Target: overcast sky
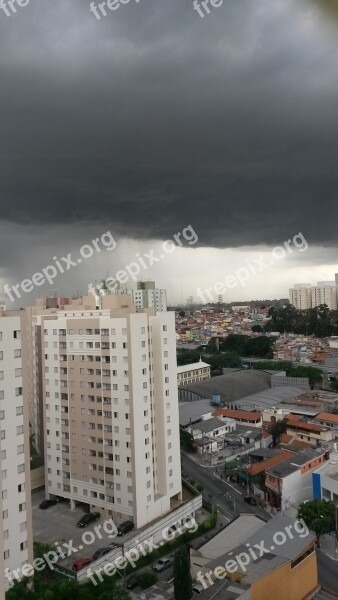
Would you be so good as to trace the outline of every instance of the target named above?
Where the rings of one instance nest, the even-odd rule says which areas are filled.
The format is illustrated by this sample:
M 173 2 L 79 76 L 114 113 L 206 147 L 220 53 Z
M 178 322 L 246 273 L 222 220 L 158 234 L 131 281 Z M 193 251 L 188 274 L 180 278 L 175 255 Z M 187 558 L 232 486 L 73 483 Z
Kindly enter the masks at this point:
M 56 277 L 54 283 L 23 294 L 19 302 L 24 306 L 52 288 L 63 294 L 80 292 L 107 272 L 111 275 L 152 249 L 159 258 L 162 247 L 160 240 L 171 239 L 190 224 L 196 236 L 194 244 L 188 242 L 140 272 L 142 279 L 155 278 L 159 286 L 166 287 L 173 303 L 223 280 L 264 255 L 269 266 L 251 274 L 245 286 L 239 284 L 224 293 L 224 300 L 286 297 L 293 282 L 333 279 L 338 269 L 338 115 L 338 22 L 332 9 L 337 0 L 229 0 L 201 19 L 190 0 L 132 0 L 98 21 L 90 11 L 88 0 L 32 0 L 9 17 L 0 9 L 0 294 L 5 283 L 12 285 L 52 264 L 54 256 L 79 255 L 79 248 L 109 230 L 118 244 L 114 250 L 97 253 Z M 295 248 L 271 266 L 271 251 L 300 232 L 310 248 Z

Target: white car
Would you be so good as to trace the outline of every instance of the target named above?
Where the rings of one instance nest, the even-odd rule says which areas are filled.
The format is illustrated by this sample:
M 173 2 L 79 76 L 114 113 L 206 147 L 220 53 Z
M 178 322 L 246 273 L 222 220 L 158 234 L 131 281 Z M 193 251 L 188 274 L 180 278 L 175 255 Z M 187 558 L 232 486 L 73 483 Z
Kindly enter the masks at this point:
M 152 566 L 153 570 L 157 572 L 161 572 L 171 566 L 173 561 L 169 558 L 165 557 L 160 559 Z

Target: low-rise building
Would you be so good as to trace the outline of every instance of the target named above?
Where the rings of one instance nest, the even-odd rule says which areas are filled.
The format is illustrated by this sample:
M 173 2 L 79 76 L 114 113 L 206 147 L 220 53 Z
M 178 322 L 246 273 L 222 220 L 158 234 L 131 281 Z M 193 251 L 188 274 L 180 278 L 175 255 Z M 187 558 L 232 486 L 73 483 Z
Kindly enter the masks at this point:
M 312 474 L 321 464 L 325 462 L 327 457 L 325 452 L 311 449 L 306 449 L 294 454 L 282 462 L 266 469 L 266 475 L 265 484 L 267 500 L 277 508 L 279 508 L 283 511 L 291 506 L 296 507 L 303 501 L 312 497 Z
M 322 412 L 318 414 L 314 420 L 317 424 L 318 423 L 323 426 L 332 430 L 336 439 L 338 438 L 338 415 L 325 412 Z
M 312 473 L 313 495 L 313 499 L 319 500 L 323 499 L 330 500 L 338 504 L 338 453 L 335 452 L 330 455 L 330 459 L 320 466 Z
M 211 372 L 210 365 L 204 362 L 200 358 L 200 361 L 195 363 L 190 364 L 177 367 L 177 383 L 179 386 L 186 385 L 209 379 L 211 376 Z
M 335 437 L 333 429 L 328 427 L 311 422 L 305 421 L 294 415 L 290 415 L 287 419 L 287 428 L 286 433 L 293 436 L 295 439 L 306 442 L 315 443 L 332 441 Z
M 269 600 L 273 597 L 277 600 L 297 600 L 311 597 L 318 588 L 317 562 L 315 548 L 315 536 L 302 526 L 300 522 L 294 522 L 284 515 L 279 515 L 265 523 L 252 516 L 242 515 L 231 523 L 227 527 L 198 550 L 191 550 L 191 564 L 192 576 L 205 588 L 201 596 L 209 599 L 218 597 L 226 599 L 235 598 L 239 600 Z M 220 596 L 216 593 L 216 582 L 222 578 L 224 583 L 222 590 L 224 595 Z M 264 540 L 264 552 L 254 553 L 253 549 L 260 548 Z
M 212 438 L 216 438 L 220 436 L 224 435 L 235 430 L 236 426 L 235 420 L 231 419 L 222 420 L 215 417 L 204 420 L 192 425 L 189 425 L 186 429 L 193 437 L 195 439 L 200 439 L 204 437 Z
M 262 427 L 263 424 L 262 413 L 258 412 L 250 411 L 235 410 L 223 408 L 222 409 L 218 409 L 213 413 L 215 417 L 218 417 L 222 419 L 226 419 L 230 418 L 233 419 L 242 425 L 253 427 Z

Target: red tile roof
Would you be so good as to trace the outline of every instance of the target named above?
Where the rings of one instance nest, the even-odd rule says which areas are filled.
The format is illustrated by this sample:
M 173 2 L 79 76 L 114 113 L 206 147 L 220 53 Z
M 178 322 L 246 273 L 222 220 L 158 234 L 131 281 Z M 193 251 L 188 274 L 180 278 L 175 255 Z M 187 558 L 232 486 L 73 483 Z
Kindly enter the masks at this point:
M 338 423 L 338 415 L 333 414 L 324 412 L 322 412 L 316 416 L 316 419 L 322 420 L 333 423 Z
M 219 416 L 237 419 L 243 419 L 252 421 L 257 422 L 261 422 L 261 413 L 255 412 L 237 410 L 225 409 L 217 409 L 213 414 L 213 416 Z
M 268 468 L 280 463 L 291 456 L 293 454 L 287 450 L 282 450 L 279 454 L 257 463 L 252 464 L 247 470 L 251 476 L 253 476 L 265 471 Z

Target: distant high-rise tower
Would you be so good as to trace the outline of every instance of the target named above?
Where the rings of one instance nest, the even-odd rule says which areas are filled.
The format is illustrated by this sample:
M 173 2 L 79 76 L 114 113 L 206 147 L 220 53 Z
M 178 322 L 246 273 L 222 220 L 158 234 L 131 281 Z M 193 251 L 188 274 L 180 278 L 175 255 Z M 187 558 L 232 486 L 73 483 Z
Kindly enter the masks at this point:
M 155 287 L 155 282 L 151 281 L 146 281 L 144 282 L 137 282 L 137 290 L 133 290 L 132 293 L 133 302 L 134 302 L 137 308 L 141 309 L 150 308 L 154 308 L 158 312 L 167 311 L 167 304 L 166 289 L 159 289 Z

